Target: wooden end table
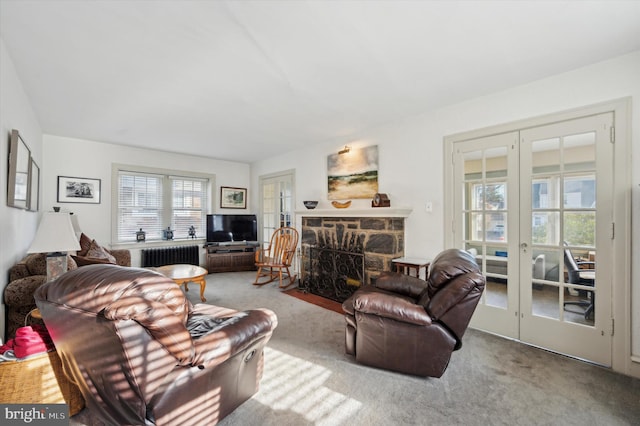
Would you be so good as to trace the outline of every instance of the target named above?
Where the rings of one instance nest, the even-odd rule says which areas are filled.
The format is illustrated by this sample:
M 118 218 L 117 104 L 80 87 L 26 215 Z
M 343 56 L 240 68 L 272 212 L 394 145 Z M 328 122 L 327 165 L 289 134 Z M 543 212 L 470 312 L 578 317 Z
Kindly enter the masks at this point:
M 160 273 L 173 280 L 179 286 L 184 284 L 185 288 L 185 291 L 188 291 L 188 282 L 193 282 L 200 285 L 200 298 L 202 302 L 206 302 L 204 295 L 206 284 L 205 276 L 209 273 L 207 270 L 199 266 L 186 264 L 175 264 L 171 265 L 167 265 L 153 268 L 150 268 Z
M 425 270 L 425 280 L 427 279 L 428 275 L 429 268 L 431 260 L 423 258 L 407 257 L 392 259 L 392 262 L 395 266 L 397 272 L 404 273 L 411 276 L 411 269 L 415 269 L 416 273 L 416 277 L 420 278 L 420 271 L 423 267 Z

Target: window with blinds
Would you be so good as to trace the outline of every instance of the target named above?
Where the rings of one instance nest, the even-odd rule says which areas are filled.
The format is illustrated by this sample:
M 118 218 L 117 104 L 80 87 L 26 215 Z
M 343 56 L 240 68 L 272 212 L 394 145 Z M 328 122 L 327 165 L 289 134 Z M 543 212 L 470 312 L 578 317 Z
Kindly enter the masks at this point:
M 118 170 L 117 229 L 116 233 L 117 243 L 136 242 L 136 232 L 141 229 L 146 232 L 146 241 L 163 240 L 163 230 L 170 226 L 174 233 L 174 239 L 180 239 L 189 238 L 189 231 L 192 226 L 197 237 L 205 237 L 206 229 L 206 217 L 208 202 L 207 194 L 209 183 L 209 179 L 122 170 Z
M 206 232 L 206 192 L 207 182 L 204 180 L 197 180 L 192 178 L 176 177 L 170 177 L 172 197 L 172 223 L 175 230 L 175 238 L 187 238 L 190 227 L 194 227 L 197 235 L 204 236 Z

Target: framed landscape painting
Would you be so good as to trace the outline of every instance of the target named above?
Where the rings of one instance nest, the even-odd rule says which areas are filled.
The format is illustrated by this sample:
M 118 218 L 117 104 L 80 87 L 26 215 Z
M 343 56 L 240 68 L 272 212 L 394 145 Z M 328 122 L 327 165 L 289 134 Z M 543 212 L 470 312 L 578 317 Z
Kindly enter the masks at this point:
M 228 208 L 245 209 L 246 205 L 247 189 L 245 188 L 225 187 L 221 187 L 220 204 L 220 208 Z
M 101 189 L 101 180 L 97 179 L 63 176 L 58 176 L 57 195 L 57 202 L 98 204 L 100 203 Z
M 328 156 L 327 161 L 328 189 L 328 200 L 340 200 L 363 199 L 372 198 L 378 191 L 378 145 L 357 149 L 352 149 L 348 152 L 343 154 L 333 154 Z

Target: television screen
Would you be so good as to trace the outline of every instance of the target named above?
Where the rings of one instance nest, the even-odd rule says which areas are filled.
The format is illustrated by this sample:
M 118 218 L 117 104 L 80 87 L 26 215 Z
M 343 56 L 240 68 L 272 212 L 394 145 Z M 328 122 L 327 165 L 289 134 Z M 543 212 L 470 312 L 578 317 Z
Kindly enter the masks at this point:
M 236 242 L 257 242 L 257 222 L 256 215 L 245 214 L 241 215 L 223 214 L 212 214 L 207 216 L 207 243 Z

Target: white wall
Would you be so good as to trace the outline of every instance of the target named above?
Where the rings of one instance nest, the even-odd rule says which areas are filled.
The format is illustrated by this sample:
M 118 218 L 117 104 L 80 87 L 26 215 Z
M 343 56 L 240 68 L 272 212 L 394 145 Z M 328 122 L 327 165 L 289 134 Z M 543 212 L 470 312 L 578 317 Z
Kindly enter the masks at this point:
M 72 138 L 44 135 L 43 149 L 46 163 L 42 176 L 42 211 L 51 211 L 54 206 L 60 206 L 62 210 L 70 211 L 77 215 L 82 231 L 103 246 L 117 248 L 111 245 L 111 182 L 112 164 L 116 163 L 174 170 L 180 170 L 212 174 L 216 176 L 215 198 L 213 202 L 213 212 L 219 212 L 219 186 L 227 186 L 248 188 L 250 181 L 250 168 L 248 164 L 166 152 L 134 148 L 111 144 Z M 84 177 L 101 180 L 101 204 L 57 203 L 57 180 L 58 176 Z M 139 266 L 139 246 L 131 249 L 133 266 Z M 252 213 L 249 201 L 246 209 L 241 212 Z
M 319 198 L 324 207 L 331 208 L 326 200 L 326 155 L 337 152 L 343 145 L 378 145 L 380 158 L 379 179 L 379 190 L 389 194 L 393 206 L 410 206 L 414 209 L 407 222 L 405 251 L 408 256 L 432 257 L 444 248 L 443 222 L 443 136 L 571 109 L 629 96 L 633 96 L 632 115 L 633 206 L 637 207 L 640 200 L 638 185 L 640 181 L 640 109 L 640 51 L 627 55 L 518 87 L 442 108 L 364 132 L 355 144 L 348 140 L 335 140 L 321 147 L 309 147 L 304 150 L 252 163 L 252 186 L 256 188 L 259 176 L 292 168 L 296 169 L 296 209 L 302 209 L 302 200 Z M 640 312 L 640 271 L 632 271 L 633 312 Z M 640 315 L 636 314 L 633 319 L 633 353 L 640 356 Z M 633 246 L 640 244 L 640 231 L 637 226 L 633 231 Z M 640 250 L 634 250 L 632 264 L 640 263 Z M 424 212 L 426 201 L 433 201 L 433 213 Z M 637 223 L 640 219 L 639 208 L 633 208 L 633 220 Z M 353 205 L 363 207 L 370 205 L 369 201 L 359 200 Z M 252 202 L 257 205 L 256 190 Z
M 0 38 L 0 184 L 2 190 L 2 201 L 0 201 L 0 269 L 2 273 L 0 280 L 0 295 L 8 283 L 8 269 L 23 257 L 32 241 L 37 228 L 39 214 L 7 206 L 8 155 L 10 136 L 12 129 L 19 130 L 24 140 L 30 148 L 32 156 L 38 165 L 42 168 L 42 132 L 35 114 L 14 67 L 13 62 L 2 39 Z M 3 302 L 0 306 L 0 340 L 4 339 L 5 319 L 5 307 Z

